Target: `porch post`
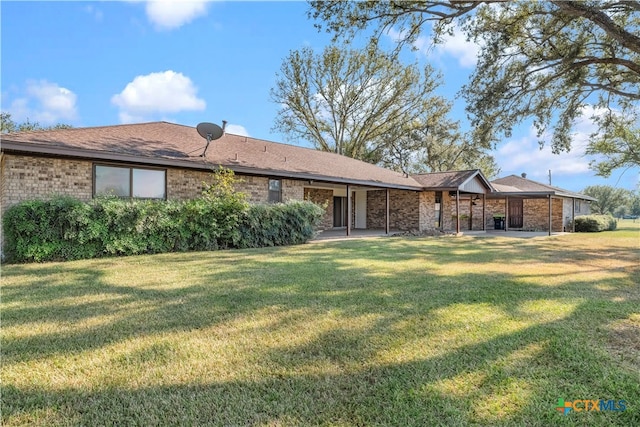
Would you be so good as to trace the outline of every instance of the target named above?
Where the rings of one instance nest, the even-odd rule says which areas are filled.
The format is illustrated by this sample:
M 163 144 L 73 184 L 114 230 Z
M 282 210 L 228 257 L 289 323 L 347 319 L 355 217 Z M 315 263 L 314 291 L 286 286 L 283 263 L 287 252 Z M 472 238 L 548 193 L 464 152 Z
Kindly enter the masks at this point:
M 508 231 L 509 215 L 509 198 L 510 197 L 506 196 L 505 201 L 505 222 L 504 226 L 505 232 Z
M 485 231 L 486 231 L 486 195 L 487 194 L 483 193 L 483 197 L 482 218 L 482 225 L 483 223 L 482 230 Z
M 351 227 L 352 207 L 351 202 L 352 204 L 351 191 L 350 187 L 347 183 L 346 187 L 347 197 L 347 222 L 346 235 L 349 236 L 351 235 Z
M 460 194 L 459 190 L 460 189 L 456 190 L 456 234 L 459 234 L 460 232 L 460 227 L 459 208 L 459 200 Z
M 575 198 L 572 198 L 572 232 L 576 233 L 575 232 Z
M 386 190 L 386 194 L 385 201 L 386 208 L 385 215 L 386 213 L 385 220 L 385 233 L 388 234 L 390 233 L 390 191 L 388 187 Z
M 549 202 L 548 206 L 549 218 L 549 230 L 548 235 L 551 236 L 552 232 L 552 198 L 550 194 L 549 197 Z

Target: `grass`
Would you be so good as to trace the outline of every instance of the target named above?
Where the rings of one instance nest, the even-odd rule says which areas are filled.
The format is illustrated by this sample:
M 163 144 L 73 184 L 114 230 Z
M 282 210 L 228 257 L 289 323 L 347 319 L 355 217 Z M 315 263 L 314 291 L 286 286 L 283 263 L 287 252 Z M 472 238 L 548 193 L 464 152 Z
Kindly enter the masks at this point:
M 397 238 L 319 242 L 301 246 L 253 250 L 171 254 L 60 263 L 2 266 L 2 425 L 334 425 L 339 426 L 372 425 L 640 425 L 640 224 L 622 220 L 619 231 L 525 239 L 493 237 Z M 626 400 L 626 411 L 573 412 L 565 416 L 554 410 L 559 399 Z

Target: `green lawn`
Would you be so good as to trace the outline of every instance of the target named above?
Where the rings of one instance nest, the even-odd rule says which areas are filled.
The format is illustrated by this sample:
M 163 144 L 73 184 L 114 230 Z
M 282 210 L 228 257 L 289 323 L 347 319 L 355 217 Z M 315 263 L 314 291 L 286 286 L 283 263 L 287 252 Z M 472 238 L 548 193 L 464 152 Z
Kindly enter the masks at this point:
M 294 247 L 202 253 L 171 254 L 60 263 L 2 266 L 2 425 L 339 425 L 435 426 L 440 425 L 640 425 L 640 222 L 622 221 L 619 231 L 525 239 L 497 237 L 391 238 L 320 242 Z M 573 412 L 565 416 L 555 410 L 559 397 L 568 401 L 583 399 L 626 400 L 626 411 Z

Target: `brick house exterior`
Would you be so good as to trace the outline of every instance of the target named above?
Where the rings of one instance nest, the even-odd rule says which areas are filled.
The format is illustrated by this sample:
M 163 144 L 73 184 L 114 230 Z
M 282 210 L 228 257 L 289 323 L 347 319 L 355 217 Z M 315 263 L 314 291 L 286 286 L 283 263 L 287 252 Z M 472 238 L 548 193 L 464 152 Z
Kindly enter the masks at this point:
M 335 154 L 226 133 L 203 153 L 205 142 L 192 127 L 163 122 L 3 134 L 0 158 L 0 214 L 11 206 L 24 200 L 48 198 L 57 195 L 71 196 L 87 202 L 101 192 L 104 171 L 129 174 L 128 197 L 136 197 L 136 188 L 151 184 L 146 174 L 153 177 L 153 186 L 162 194 L 153 196 L 169 200 L 183 200 L 199 197 L 213 170 L 220 166 L 233 170 L 238 178 L 237 189 L 247 194 L 250 203 L 286 202 L 292 200 L 310 200 L 326 208 L 320 229 L 345 228 L 347 236 L 354 229 L 407 230 L 483 230 L 493 228 L 492 214 L 505 212 L 506 197 L 524 196 L 523 190 L 499 182 L 494 186 L 477 170 L 408 175 Z M 526 211 L 524 228 L 543 229 L 548 222 L 548 209 L 541 198 L 525 198 Z M 572 205 L 566 203 L 566 195 L 574 200 L 589 201 L 584 195 L 558 193 L 555 188 L 553 204 L 553 230 L 566 228 L 568 210 Z
M 491 181 L 495 191 L 488 196 L 486 211 L 486 229 L 495 229 L 494 215 L 500 215 L 505 218 L 504 225 L 507 230 L 545 231 L 554 232 L 572 231 L 573 217 L 590 214 L 590 202 L 596 200 L 588 196 L 531 180 L 526 178 L 526 173 L 521 176 L 512 175 Z

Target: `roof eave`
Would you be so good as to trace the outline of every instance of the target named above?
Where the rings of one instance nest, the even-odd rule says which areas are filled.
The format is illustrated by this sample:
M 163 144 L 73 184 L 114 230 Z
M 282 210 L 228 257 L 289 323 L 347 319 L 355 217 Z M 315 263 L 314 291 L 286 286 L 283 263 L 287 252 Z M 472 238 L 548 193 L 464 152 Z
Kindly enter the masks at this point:
M 203 158 L 201 162 L 163 157 L 146 157 L 134 155 L 93 150 L 81 149 L 50 145 L 17 142 L 2 140 L 1 152 L 46 155 L 89 160 L 97 160 L 119 162 L 157 166 L 175 167 L 189 169 L 209 170 L 213 167 L 222 166 L 230 169 L 237 173 L 256 175 L 277 176 L 277 177 L 319 181 L 332 183 L 416 191 L 422 190 L 422 186 L 409 184 L 405 185 L 376 181 L 362 180 L 351 180 L 339 177 L 334 177 L 309 173 L 302 173 L 270 169 L 263 169 L 236 165 L 232 162 L 226 163 L 214 163 L 207 161 Z
M 593 201 L 597 200 L 591 197 L 583 195 L 552 191 L 531 191 L 509 192 L 503 192 L 497 191 L 492 193 L 488 193 L 490 198 L 499 198 L 507 196 L 522 197 L 546 197 L 550 196 L 563 197 Z

